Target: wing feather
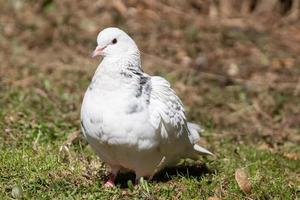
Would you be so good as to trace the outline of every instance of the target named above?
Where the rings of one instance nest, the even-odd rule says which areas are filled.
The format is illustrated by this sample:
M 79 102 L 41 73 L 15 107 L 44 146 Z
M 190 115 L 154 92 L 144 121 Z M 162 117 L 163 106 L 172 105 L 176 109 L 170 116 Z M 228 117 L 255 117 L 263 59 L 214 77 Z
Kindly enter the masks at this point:
M 184 110 L 183 105 L 176 93 L 172 90 L 168 81 L 161 77 L 153 76 L 151 79 L 151 91 L 149 105 L 150 119 L 153 126 L 158 129 L 159 127 L 165 129 L 165 131 L 161 131 L 162 137 L 170 137 L 170 134 L 174 134 L 177 137 L 182 134 L 187 130 L 187 123 Z
M 199 132 L 203 131 L 199 125 L 193 123 L 187 122 L 183 105 L 180 99 L 176 94 L 174 90 L 172 90 L 168 81 L 161 77 L 157 76 L 149 77 L 148 89 L 144 89 L 144 93 L 149 104 L 149 108 L 150 120 L 151 124 L 155 127 L 157 131 L 163 139 L 169 140 L 173 138 L 177 138 L 183 136 L 183 141 L 188 141 L 191 146 L 196 152 L 213 155 L 213 154 L 196 143 L 200 140 Z

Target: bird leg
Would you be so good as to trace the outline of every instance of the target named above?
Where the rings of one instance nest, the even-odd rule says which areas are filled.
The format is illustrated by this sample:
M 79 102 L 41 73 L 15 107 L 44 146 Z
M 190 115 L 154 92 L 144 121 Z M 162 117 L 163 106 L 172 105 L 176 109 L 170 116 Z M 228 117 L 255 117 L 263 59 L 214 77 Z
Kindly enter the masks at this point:
M 115 182 L 114 184 L 116 177 L 116 175 L 112 174 L 108 177 L 110 178 L 105 182 L 104 186 L 108 188 L 113 187 L 115 186 Z
M 134 186 L 138 186 L 140 182 L 140 177 L 136 176 Z
M 110 175 L 108 180 L 106 181 L 104 185 L 106 188 L 110 188 L 115 186 L 115 180 L 119 171 L 120 168 L 118 167 L 111 167 L 112 171 Z

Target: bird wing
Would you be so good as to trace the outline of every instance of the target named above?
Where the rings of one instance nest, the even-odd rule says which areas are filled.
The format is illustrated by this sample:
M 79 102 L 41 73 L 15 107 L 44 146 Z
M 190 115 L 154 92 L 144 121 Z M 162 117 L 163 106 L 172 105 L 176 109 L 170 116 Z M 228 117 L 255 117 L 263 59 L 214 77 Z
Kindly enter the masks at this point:
M 151 91 L 149 97 L 149 109 L 150 119 L 151 123 L 161 135 L 161 138 L 166 139 L 177 137 L 185 136 L 184 133 L 188 138 L 188 140 L 195 151 L 201 153 L 213 155 L 213 154 L 196 143 L 200 140 L 199 132 L 203 131 L 199 125 L 193 123 L 187 122 L 183 105 L 181 101 L 177 95 L 176 95 L 175 91 L 171 89 L 169 82 L 163 78 L 158 76 L 154 76 L 150 78 L 151 82 Z
M 167 138 L 171 136 L 170 134 L 174 134 L 173 136 L 177 137 L 186 132 L 187 132 L 187 123 L 184 110 L 183 105 L 179 98 L 174 91 L 170 87 L 170 83 L 162 77 L 154 76 L 151 79 L 151 90 L 149 104 L 150 119 L 151 123 L 156 129 L 160 129 L 161 134 L 162 138 Z

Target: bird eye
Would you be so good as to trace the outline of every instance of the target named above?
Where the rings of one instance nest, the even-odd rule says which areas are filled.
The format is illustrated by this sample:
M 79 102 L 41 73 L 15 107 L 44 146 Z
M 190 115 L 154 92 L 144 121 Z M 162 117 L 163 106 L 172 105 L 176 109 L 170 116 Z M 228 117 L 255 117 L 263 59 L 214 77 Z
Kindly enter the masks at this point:
M 117 39 L 115 37 L 112 41 L 112 44 L 116 44 L 117 43 Z

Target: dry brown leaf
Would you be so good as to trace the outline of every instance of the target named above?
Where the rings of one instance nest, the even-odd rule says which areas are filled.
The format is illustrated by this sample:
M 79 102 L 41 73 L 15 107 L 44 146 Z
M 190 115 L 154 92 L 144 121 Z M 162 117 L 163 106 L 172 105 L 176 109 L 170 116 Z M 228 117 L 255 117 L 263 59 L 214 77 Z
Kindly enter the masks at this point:
M 240 168 L 241 169 L 236 169 L 235 174 L 235 178 L 241 190 L 246 194 L 250 194 L 251 190 L 251 185 L 249 180 L 248 175 L 246 171 L 244 169 Z
M 257 148 L 260 150 L 264 150 L 273 151 L 274 150 L 269 144 L 265 143 L 260 143 L 262 144 L 259 144 Z
M 292 160 L 299 160 L 299 156 L 300 157 L 297 153 L 293 152 L 289 153 L 284 153 L 284 156 L 289 159 Z
M 221 199 L 215 196 L 211 197 L 207 197 L 209 198 L 206 200 L 219 200 Z

